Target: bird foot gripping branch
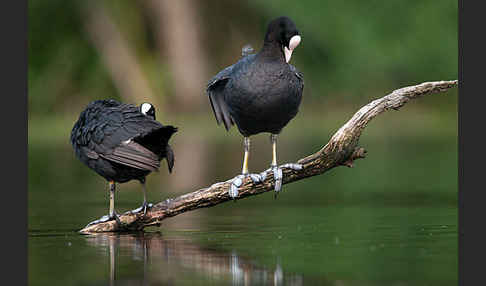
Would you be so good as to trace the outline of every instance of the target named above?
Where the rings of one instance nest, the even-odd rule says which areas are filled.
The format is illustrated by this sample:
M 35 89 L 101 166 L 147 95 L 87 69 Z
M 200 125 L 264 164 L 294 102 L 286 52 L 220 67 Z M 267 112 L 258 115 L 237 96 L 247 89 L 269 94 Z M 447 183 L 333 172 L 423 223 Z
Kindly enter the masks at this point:
M 275 184 L 274 183 L 275 199 L 276 197 L 278 192 L 280 192 L 282 187 L 283 181 L 283 169 L 289 169 L 297 171 L 304 169 L 302 164 L 294 163 L 287 163 L 280 166 L 275 166 L 270 169 L 273 173 Z
M 250 173 L 238 175 L 231 180 L 231 182 L 230 186 L 228 190 L 228 194 L 231 198 L 235 199 L 237 198 L 239 193 L 238 190 L 242 185 L 243 184 L 243 180 L 248 177 L 251 179 L 254 184 L 257 184 L 262 183 L 265 179 L 267 175 L 266 176 L 266 171 L 263 172 L 259 174 Z
M 289 169 L 293 170 L 298 171 L 303 169 L 303 165 L 296 163 L 287 163 L 280 166 L 272 167 L 258 174 L 254 174 L 250 173 L 245 175 L 241 174 L 232 179 L 228 190 L 228 194 L 232 199 L 236 199 L 239 193 L 238 190 L 243 184 L 243 180 L 249 177 L 254 184 L 262 184 L 266 179 L 268 175 L 266 174 L 273 174 L 275 195 L 281 190 L 283 183 L 283 169 Z
M 153 205 L 154 204 L 145 202 L 138 208 L 134 209 L 130 211 L 129 212 L 133 214 L 138 213 L 143 211 L 144 216 L 147 212 L 147 210 L 153 207 Z

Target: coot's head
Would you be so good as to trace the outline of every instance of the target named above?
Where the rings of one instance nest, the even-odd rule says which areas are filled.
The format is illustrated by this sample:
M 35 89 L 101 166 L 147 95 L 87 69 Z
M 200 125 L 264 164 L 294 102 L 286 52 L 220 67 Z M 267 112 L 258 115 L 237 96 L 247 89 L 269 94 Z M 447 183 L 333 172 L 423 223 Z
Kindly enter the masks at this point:
M 154 106 L 150 103 L 145 102 L 140 105 L 140 112 L 145 115 L 155 120 L 155 110 Z
M 289 17 L 283 16 L 273 20 L 269 23 L 265 37 L 265 43 L 269 44 L 273 43 L 277 43 L 281 45 L 283 54 L 284 53 L 287 64 L 290 60 L 293 50 L 298 46 L 301 41 L 301 37 L 293 21 Z

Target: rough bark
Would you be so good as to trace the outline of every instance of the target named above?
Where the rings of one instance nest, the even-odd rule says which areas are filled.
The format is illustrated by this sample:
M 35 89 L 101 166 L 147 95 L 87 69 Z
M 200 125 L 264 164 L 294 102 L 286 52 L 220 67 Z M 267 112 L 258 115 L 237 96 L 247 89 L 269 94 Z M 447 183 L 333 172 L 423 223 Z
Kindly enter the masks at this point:
M 359 138 L 366 125 L 376 116 L 390 109 L 398 110 L 410 100 L 427 95 L 445 91 L 458 85 L 458 80 L 447 81 L 426 82 L 418 85 L 401 88 L 364 106 L 354 114 L 352 118 L 337 131 L 323 148 L 315 153 L 299 160 L 297 163 L 304 165 L 301 170 L 283 169 L 283 184 L 286 184 L 323 173 L 335 167 L 342 166 L 352 167 L 354 159 L 365 158 L 366 151 L 358 145 Z M 232 200 L 228 194 L 231 180 L 216 183 L 212 186 L 157 203 L 145 215 L 138 213 L 126 213 L 120 216 L 122 227 L 117 226 L 116 221 L 110 221 L 89 226 L 81 230 L 81 233 L 141 230 L 148 226 L 160 226 L 162 220 L 195 209 L 209 207 Z M 239 192 L 237 199 L 240 199 L 270 191 L 274 188 L 273 172 L 267 172 L 267 178 L 261 183 L 254 184 L 250 178 L 245 178 Z

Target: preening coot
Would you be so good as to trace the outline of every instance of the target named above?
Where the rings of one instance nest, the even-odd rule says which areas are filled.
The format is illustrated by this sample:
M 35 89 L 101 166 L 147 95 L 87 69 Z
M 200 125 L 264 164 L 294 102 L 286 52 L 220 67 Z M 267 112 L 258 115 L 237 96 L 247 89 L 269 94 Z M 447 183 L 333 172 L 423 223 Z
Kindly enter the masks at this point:
M 172 135 L 178 130 L 174 127 L 169 125 L 165 126 L 155 120 L 155 109 L 151 103 L 143 103 L 138 107 L 131 104 L 124 104 L 112 99 L 108 100 L 97 100 L 90 103 L 80 115 L 71 132 L 70 140 L 77 158 L 108 181 L 110 188 L 110 205 L 109 214 L 90 224 L 114 219 L 119 220 L 114 208 L 115 183 L 123 183 L 134 179 L 139 180 L 143 187 L 144 200 L 142 206 L 134 211 L 143 210 L 145 215 L 148 206 L 146 198 L 145 178 L 150 172 L 159 170 L 161 159 L 166 158 L 169 171 L 171 173 L 174 163 L 174 154 L 168 142 Z
M 250 145 L 250 136 L 264 132 L 271 133 L 272 151 L 272 158 L 271 168 L 274 174 L 275 182 L 274 188 L 276 192 L 280 191 L 282 180 L 282 169 L 277 166 L 276 153 L 276 139 L 278 134 L 297 113 L 300 105 L 304 86 L 302 73 L 289 63 L 293 50 L 299 45 L 301 38 L 293 21 L 287 17 L 280 17 L 269 22 L 262 49 L 256 54 L 247 53 L 252 48 L 244 47 L 242 51 L 242 58 L 236 63 L 222 70 L 210 80 L 206 90 L 218 125 L 223 123 L 227 131 L 235 123 L 240 133 L 244 136 L 244 157 L 242 174 L 234 178 L 229 191 L 229 195 L 234 198 L 238 195 L 238 189 L 242 182 L 242 177 L 250 175 L 254 182 L 261 182 L 266 175 L 266 171 L 261 174 L 248 174 L 248 161 Z M 287 164 L 281 167 L 301 169 L 301 164 Z

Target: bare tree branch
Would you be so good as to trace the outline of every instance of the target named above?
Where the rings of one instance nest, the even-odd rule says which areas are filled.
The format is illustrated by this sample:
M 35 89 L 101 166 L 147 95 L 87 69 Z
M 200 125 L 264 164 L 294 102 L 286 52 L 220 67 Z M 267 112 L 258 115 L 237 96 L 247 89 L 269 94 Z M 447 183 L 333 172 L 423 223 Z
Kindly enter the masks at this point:
M 458 85 L 458 80 L 447 81 L 426 82 L 418 85 L 401 88 L 364 106 L 354 114 L 352 118 L 337 131 L 326 145 L 319 151 L 298 161 L 304 167 L 300 170 L 283 169 L 283 184 L 285 184 L 323 173 L 335 167 L 342 166 L 352 167 L 354 160 L 365 157 L 366 151 L 358 145 L 359 138 L 366 125 L 376 116 L 390 109 L 398 110 L 410 100 L 426 95 L 445 91 Z M 193 192 L 160 202 L 155 205 L 145 214 L 127 212 L 119 217 L 124 227 L 118 227 L 115 221 L 109 221 L 88 226 L 81 230 L 82 233 L 133 230 L 140 230 L 148 226 L 160 226 L 161 220 L 195 209 L 209 207 L 232 200 L 228 195 L 231 179 L 224 182 L 218 182 L 209 187 L 197 190 Z M 273 172 L 268 172 L 266 179 L 261 183 L 254 184 L 250 178 L 245 178 L 239 190 L 238 199 L 271 191 L 274 187 Z

